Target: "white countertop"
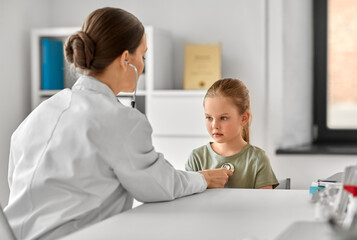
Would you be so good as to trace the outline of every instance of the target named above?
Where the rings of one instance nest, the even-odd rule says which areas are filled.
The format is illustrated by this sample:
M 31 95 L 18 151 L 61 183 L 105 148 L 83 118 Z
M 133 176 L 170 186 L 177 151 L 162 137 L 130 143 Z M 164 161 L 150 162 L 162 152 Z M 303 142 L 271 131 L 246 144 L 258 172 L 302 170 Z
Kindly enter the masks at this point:
M 294 221 L 314 221 L 314 204 L 309 201 L 309 190 L 274 190 L 252 189 L 209 189 L 202 193 L 185 197 L 168 202 L 152 203 L 144 204 L 138 207 L 110 218 L 104 221 L 86 228 L 68 236 L 62 239 L 70 240 L 81 239 L 121 239 L 125 240 L 134 239 L 153 239 L 157 240 L 162 239 L 168 240 L 213 239 L 269 240 L 275 238 Z

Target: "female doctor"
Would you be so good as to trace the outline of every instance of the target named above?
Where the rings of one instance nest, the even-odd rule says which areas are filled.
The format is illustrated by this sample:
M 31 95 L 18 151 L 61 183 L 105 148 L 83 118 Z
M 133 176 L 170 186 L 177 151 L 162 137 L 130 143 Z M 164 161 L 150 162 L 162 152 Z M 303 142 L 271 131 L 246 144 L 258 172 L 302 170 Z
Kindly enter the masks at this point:
M 152 145 L 151 137 L 152 129 L 145 116 L 135 109 L 123 106 L 116 98 L 117 93 L 135 91 L 137 77 L 142 73 L 144 66 L 143 59 L 147 48 L 143 25 L 135 16 L 123 10 L 114 8 L 102 8 L 91 13 L 84 23 L 81 30 L 68 38 L 65 45 L 65 59 L 83 74 L 71 89 L 65 89 L 41 104 L 26 118 L 12 135 L 8 178 L 10 189 L 10 197 L 5 212 L 18 239 L 55 239 L 124 211 L 132 208 L 133 197 L 143 202 L 164 201 L 203 191 L 207 188 L 223 187 L 233 172 L 225 169 L 208 170 L 198 173 L 175 170 Z

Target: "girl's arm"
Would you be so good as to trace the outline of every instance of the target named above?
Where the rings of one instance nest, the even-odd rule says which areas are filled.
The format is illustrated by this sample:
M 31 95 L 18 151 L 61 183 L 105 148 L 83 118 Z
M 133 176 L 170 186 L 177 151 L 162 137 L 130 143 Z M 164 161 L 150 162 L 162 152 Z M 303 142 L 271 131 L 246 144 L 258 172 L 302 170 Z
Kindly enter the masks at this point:
M 268 158 L 264 151 L 261 151 L 258 157 L 256 162 L 258 166 L 257 165 L 258 170 L 256 178 L 256 183 L 255 187 L 261 189 L 272 189 L 276 187 L 279 184 L 273 171 Z

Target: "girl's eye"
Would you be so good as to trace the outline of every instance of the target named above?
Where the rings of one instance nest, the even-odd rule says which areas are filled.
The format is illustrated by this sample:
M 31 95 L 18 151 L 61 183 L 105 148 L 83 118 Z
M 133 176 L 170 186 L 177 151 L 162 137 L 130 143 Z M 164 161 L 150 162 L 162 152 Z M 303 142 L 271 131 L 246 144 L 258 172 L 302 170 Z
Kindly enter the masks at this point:
M 206 119 L 209 121 L 213 120 L 212 119 L 212 117 L 208 117 L 207 115 Z
M 221 117 L 221 120 L 227 120 L 229 118 L 227 117 Z

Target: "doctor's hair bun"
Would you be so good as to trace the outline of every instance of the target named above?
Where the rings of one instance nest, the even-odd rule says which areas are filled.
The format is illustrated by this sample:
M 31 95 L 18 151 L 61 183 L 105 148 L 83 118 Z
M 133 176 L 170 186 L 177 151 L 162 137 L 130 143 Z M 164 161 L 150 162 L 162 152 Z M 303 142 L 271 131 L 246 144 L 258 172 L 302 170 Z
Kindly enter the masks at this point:
M 68 62 L 73 64 L 76 68 L 81 68 L 79 69 L 87 70 L 91 69 L 91 67 L 94 57 L 95 48 L 95 44 L 90 37 L 86 33 L 82 31 L 78 31 L 78 32 L 70 36 L 67 40 L 65 44 L 65 57 Z
M 87 75 L 92 74 L 101 74 L 116 58 L 120 56 L 127 50 L 130 54 L 134 53 L 142 41 L 145 29 L 141 22 L 132 14 L 124 10 L 117 8 L 105 7 L 93 11 L 85 20 L 80 31 L 70 36 L 65 43 L 64 53 L 67 61 L 79 71 Z

